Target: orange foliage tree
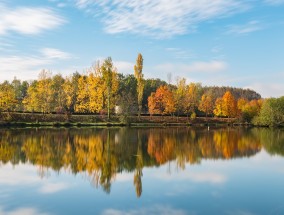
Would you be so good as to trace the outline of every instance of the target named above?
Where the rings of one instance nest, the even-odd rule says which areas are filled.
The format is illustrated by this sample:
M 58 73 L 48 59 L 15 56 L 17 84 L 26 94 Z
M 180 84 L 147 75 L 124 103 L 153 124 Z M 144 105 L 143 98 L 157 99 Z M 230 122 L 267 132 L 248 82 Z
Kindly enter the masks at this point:
M 217 116 L 225 116 L 230 118 L 232 117 L 236 117 L 238 112 L 237 105 L 237 103 L 234 97 L 229 90 L 223 96 L 222 98 L 217 98 L 216 103 L 215 101 L 215 105 L 214 114 Z
M 167 114 L 171 114 L 175 112 L 175 106 L 173 93 L 171 92 L 167 86 L 162 86 L 158 88 L 155 93 L 152 93 L 148 98 L 148 104 L 149 112 L 151 115 L 154 114 L 163 114 L 161 115 Z

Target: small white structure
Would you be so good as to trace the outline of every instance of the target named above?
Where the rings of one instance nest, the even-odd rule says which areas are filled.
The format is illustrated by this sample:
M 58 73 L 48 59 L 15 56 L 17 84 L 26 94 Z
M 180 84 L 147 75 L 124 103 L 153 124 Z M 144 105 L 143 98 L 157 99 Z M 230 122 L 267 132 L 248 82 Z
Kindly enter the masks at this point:
M 115 107 L 115 114 L 118 115 L 122 114 L 122 110 L 121 106 L 117 105 Z

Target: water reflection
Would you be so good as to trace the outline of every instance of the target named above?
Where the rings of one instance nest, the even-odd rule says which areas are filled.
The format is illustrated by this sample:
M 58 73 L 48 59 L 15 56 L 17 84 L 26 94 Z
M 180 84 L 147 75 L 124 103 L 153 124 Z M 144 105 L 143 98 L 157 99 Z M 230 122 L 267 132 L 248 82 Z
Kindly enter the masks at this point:
M 116 174 L 123 172 L 133 172 L 133 182 L 136 192 L 137 197 L 140 197 L 142 193 L 142 179 L 144 167 L 152 167 L 161 165 L 171 161 L 176 161 L 178 168 L 184 169 L 187 163 L 193 165 L 198 164 L 204 159 L 229 159 L 247 157 L 257 154 L 263 146 L 269 153 L 274 154 L 284 155 L 284 132 L 280 130 L 231 128 L 211 130 L 203 129 L 175 128 L 149 128 L 145 129 L 123 128 L 97 129 L 99 128 L 79 129 L 60 129 L 15 129 L 0 130 L 0 163 L 5 164 L 9 162 L 15 165 L 22 163 L 30 163 L 38 167 L 38 173 L 40 177 L 48 176 L 48 170 L 51 169 L 58 172 L 63 171 L 70 171 L 74 174 L 85 172 L 88 178 L 94 186 L 101 187 L 108 194 L 111 190 L 111 184 L 115 180 Z

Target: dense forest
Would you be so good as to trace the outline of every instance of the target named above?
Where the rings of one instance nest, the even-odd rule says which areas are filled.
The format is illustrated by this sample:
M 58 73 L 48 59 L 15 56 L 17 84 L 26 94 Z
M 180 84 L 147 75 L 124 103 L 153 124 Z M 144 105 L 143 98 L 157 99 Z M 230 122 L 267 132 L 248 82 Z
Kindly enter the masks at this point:
M 204 86 L 200 83 L 186 83 L 186 79 L 182 78 L 178 78 L 175 84 L 171 84 L 159 79 L 145 79 L 142 72 L 143 68 L 143 57 L 139 53 L 134 70 L 134 74 L 125 75 L 118 72 L 113 63 L 111 57 L 107 58 L 102 62 L 98 62 L 92 66 L 83 74 L 76 72 L 70 76 L 64 77 L 59 74 L 53 75 L 49 70 L 43 70 L 40 72 L 37 80 L 27 81 L 22 81 L 15 78 L 12 82 L 5 81 L 0 84 L 0 112 L 11 112 L 54 113 L 77 114 L 82 113 L 108 115 L 108 119 L 113 114 L 120 114 L 125 116 L 146 114 L 155 115 L 165 115 L 186 116 L 190 118 L 194 118 L 198 116 L 210 117 L 214 116 L 221 117 L 236 118 L 243 122 L 254 122 L 261 125 L 275 125 L 283 123 L 284 117 L 283 103 L 284 98 L 263 100 L 260 95 L 253 90 L 229 87 L 208 86 Z M 269 108 L 274 109 L 271 113 Z

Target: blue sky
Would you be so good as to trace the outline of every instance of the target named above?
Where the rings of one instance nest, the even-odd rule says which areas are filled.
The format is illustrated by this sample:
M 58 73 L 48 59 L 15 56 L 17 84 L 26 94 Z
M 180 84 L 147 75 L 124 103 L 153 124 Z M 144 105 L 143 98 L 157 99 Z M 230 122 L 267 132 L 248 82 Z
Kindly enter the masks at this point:
M 49 69 L 54 74 L 60 73 L 65 77 L 76 71 L 83 73 L 98 60 L 111 56 L 119 72 L 126 74 L 132 74 L 137 54 L 142 53 L 144 60 L 144 73 L 146 78 L 160 78 L 167 81 L 171 73 L 171 82 L 175 84 L 177 77 L 185 77 L 188 82 L 200 82 L 204 85 L 228 86 L 250 88 L 258 92 L 264 97 L 276 97 L 284 95 L 284 0 L 146 0 L 4 0 L 0 0 L 0 81 L 7 80 L 12 80 L 15 76 L 22 80 L 36 79 L 41 69 Z

